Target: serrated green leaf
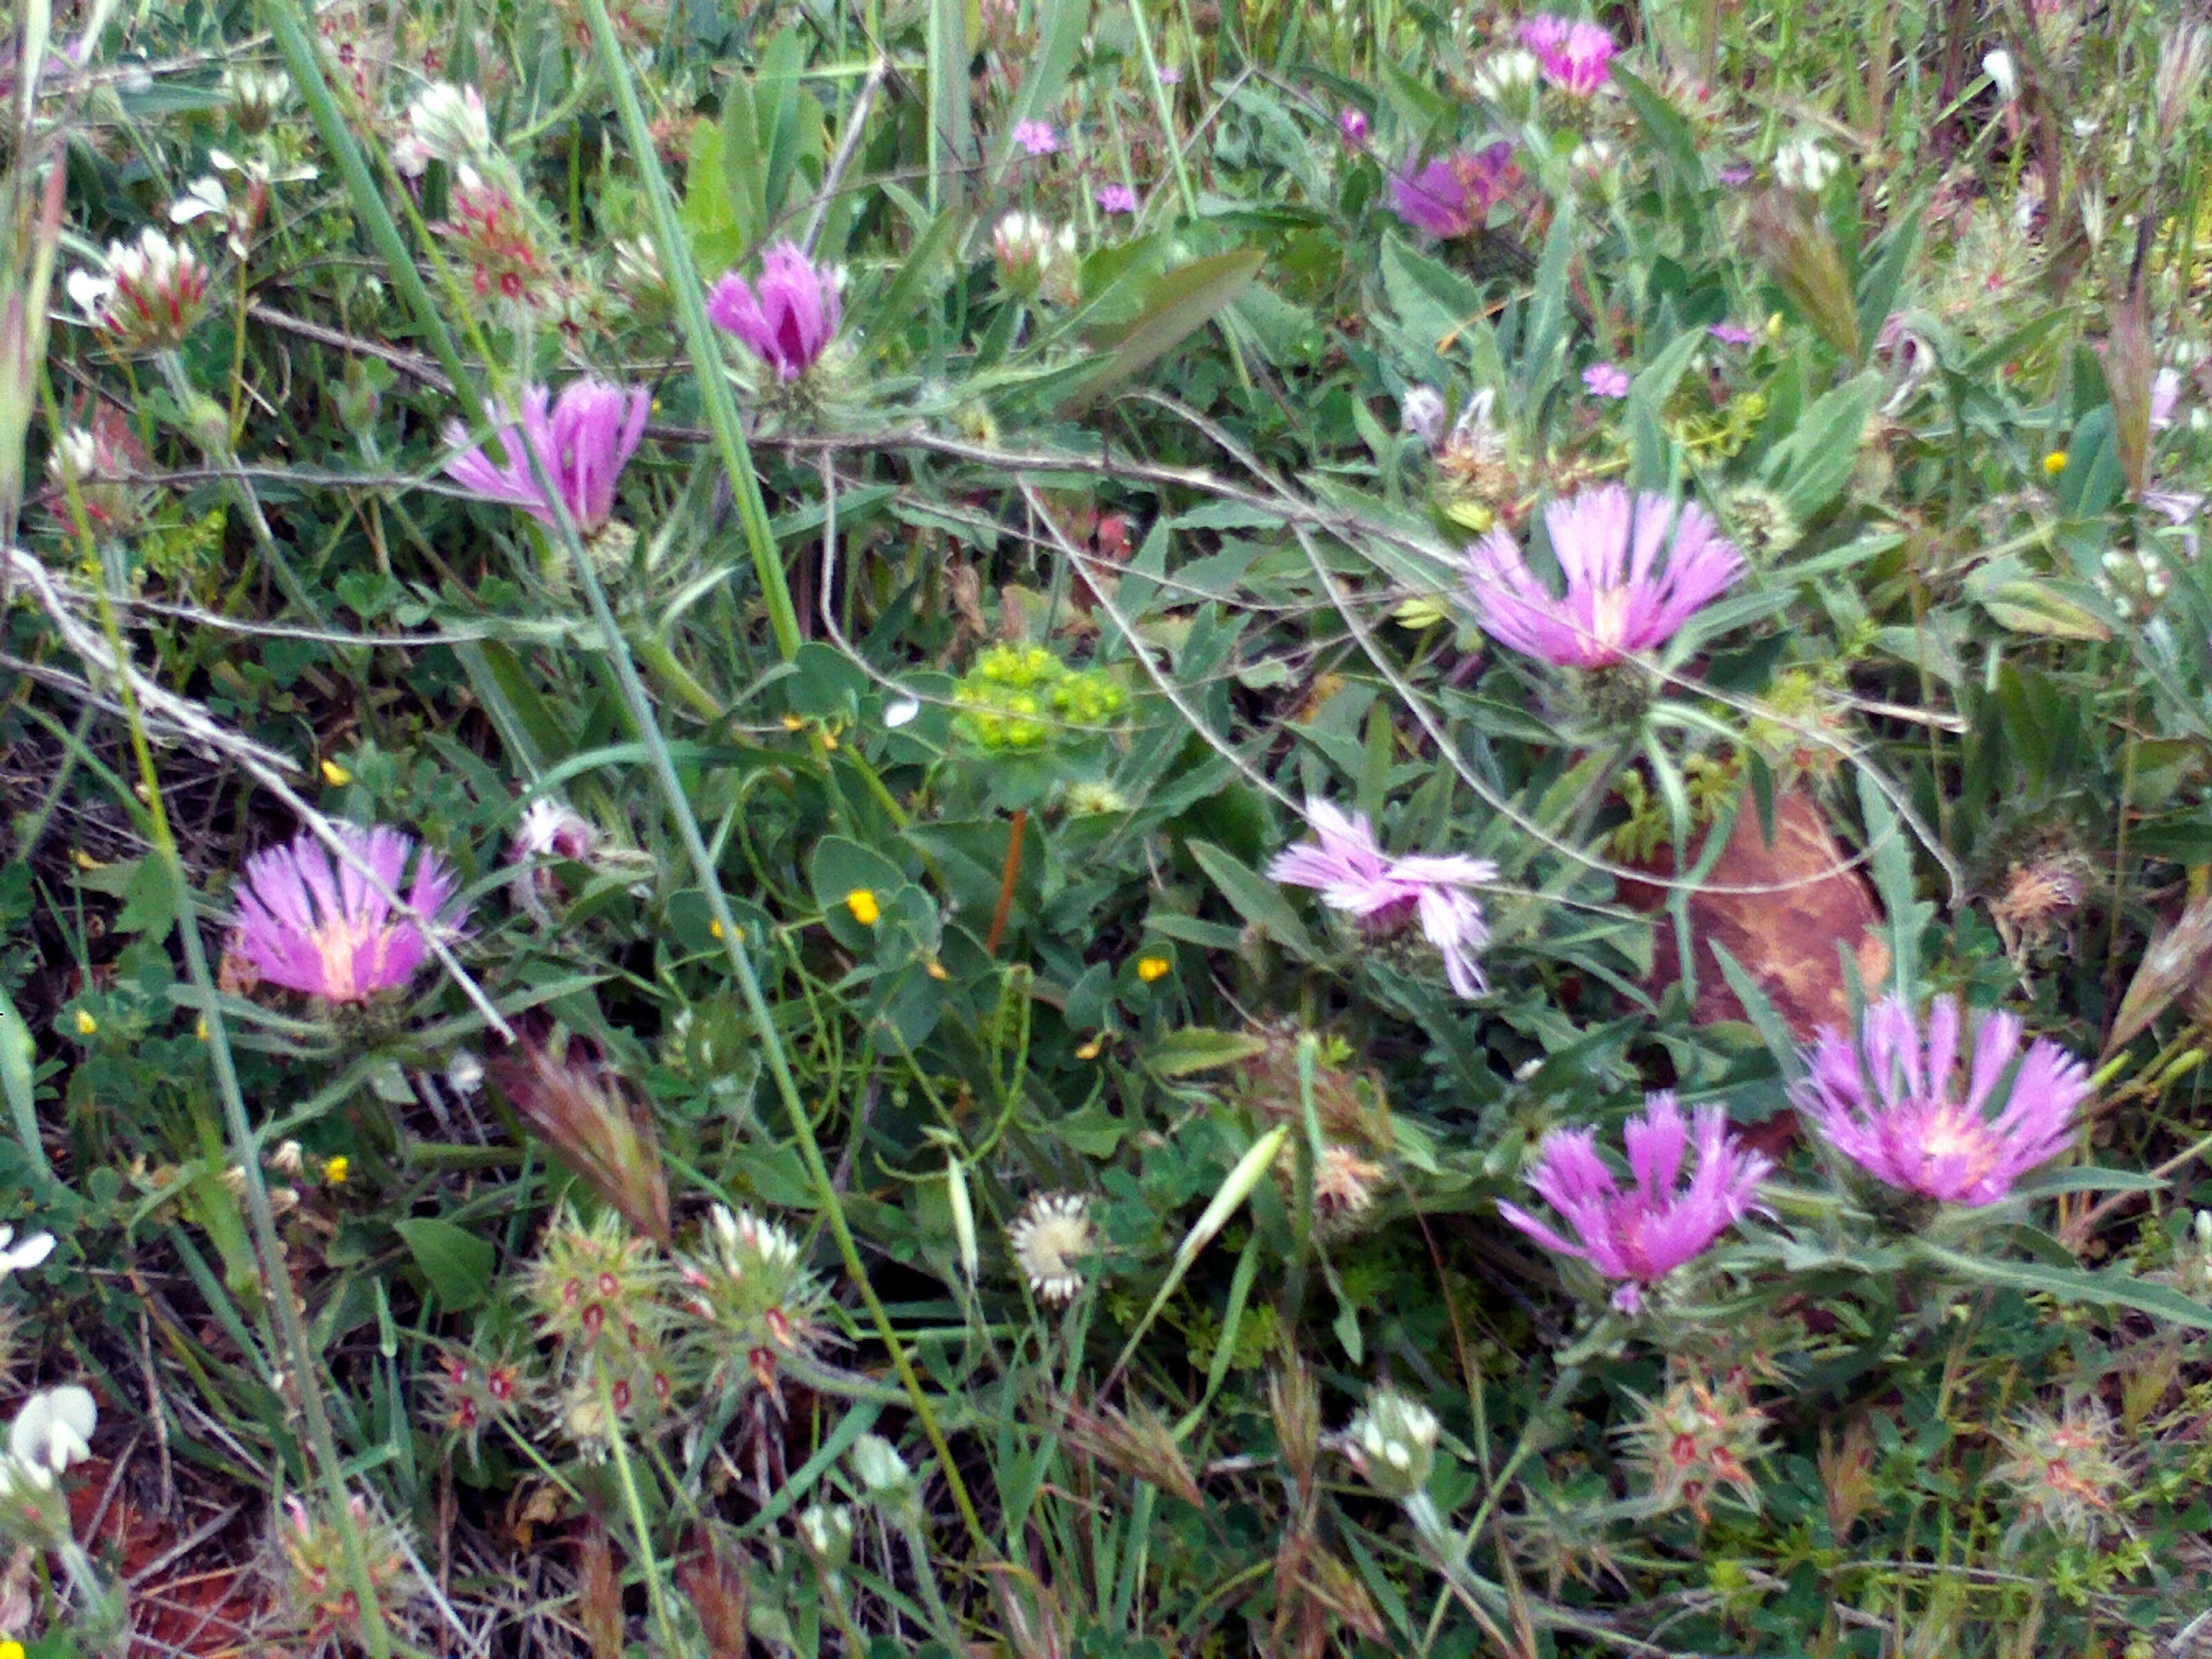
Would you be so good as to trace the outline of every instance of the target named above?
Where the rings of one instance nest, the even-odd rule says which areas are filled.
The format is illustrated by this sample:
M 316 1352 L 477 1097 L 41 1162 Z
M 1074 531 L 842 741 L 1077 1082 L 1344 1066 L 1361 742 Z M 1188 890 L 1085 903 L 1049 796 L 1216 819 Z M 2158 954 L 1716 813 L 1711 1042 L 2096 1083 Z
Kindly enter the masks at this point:
M 2114 1268 L 2095 1273 L 2032 1262 L 1972 1257 L 1921 1239 L 1914 1246 L 1925 1261 L 1959 1279 L 2033 1294 L 2047 1294 L 2069 1303 L 2132 1309 L 2191 1328 L 2212 1330 L 2212 1309 L 2166 1285 L 2138 1280 Z

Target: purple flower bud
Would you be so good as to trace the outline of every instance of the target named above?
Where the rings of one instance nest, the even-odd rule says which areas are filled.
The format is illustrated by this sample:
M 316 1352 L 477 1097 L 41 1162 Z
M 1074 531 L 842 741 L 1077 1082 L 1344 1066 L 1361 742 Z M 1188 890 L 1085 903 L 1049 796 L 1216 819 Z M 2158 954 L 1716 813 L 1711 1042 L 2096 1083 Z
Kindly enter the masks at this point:
M 483 447 L 470 448 L 446 463 L 445 471 L 480 499 L 518 507 L 550 526 L 556 515 L 532 474 L 528 456 L 533 453 L 580 532 L 589 538 L 605 527 L 611 515 L 619 475 L 641 442 L 652 402 L 649 392 L 642 387 L 628 390 L 592 378 L 572 381 L 549 406 L 549 392 L 542 385 L 523 387 L 520 422 L 501 404 L 489 408 L 507 459 L 495 467 Z M 466 431 L 457 421 L 444 430 L 448 443 L 464 443 Z
M 842 309 L 833 273 L 813 264 L 796 244 L 787 240 L 768 248 L 757 286 L 732 270 L 719 280 L 708 296 L 708 309 L 711 321 L 741 341 L 784 382 L 795 380 L 817 362 L 837 331 Z

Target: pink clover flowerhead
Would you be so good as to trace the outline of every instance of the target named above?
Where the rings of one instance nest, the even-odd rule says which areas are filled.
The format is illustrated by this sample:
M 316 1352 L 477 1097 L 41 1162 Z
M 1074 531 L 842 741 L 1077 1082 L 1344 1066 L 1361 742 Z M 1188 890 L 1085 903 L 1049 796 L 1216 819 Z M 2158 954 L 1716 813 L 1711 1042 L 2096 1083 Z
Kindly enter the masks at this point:
M 1618 47 L 1611 33 L 1599 24 L 1545 13 L 1522 23 L 1519 33 L 1522 42 L 1536 56 L 1545 78 L 1558 88 L 1580 99 L 1591 96 L 1609 80 L 1609 63 Z
M 1432 240 L 1449 240 L 1485 225 L 1492 209 L 1511 191 L 1521 178 L 1510 143 L 1500 140 L 1478 150 L 1461 150 L 1395 173 L 1389 179 L 1393 208 L 1400 218 Z
M 1581 377 L 1587 391 L 1594 397 L 1610 400 L 1626 398 L 1631 387 L 1631 377 L 1624 368 L 1611 362 L 1591 364 L 1583 371 Z
M 1808 1054 L 1808 1076 L 1792 1089 L 1793 1103 L 1836 1152 L 1887 1186 L 1944 1203 L 1974 1208 L 2002 1201 L 2021 1178 L 2067 1149 L 2074 1142 L 2076 1113 L 2093 1090 L 2086 1065 L 2052 1041 L 2037 1038 L 2022 1050 L 2023 1024 L 2008 1012 L 1984 1013 L 1972 1033 L 1971 1055 L 1962 1054 L 1962 1016 L 1955 996 L 1935 998 L 1923 1027 L 1902 997 L 1891 997 L 1864 1010 L 1856 1038 L 1832 1030 L 1823 1033 Z
M 1565 595 L 1557 595 L 1533 573 L 1512 537 L 1500 527 L 1468 550 L 1463 567 L 1470 601 L 1482 628 L 1496 641 L 1557 666 L 1596 669 L 1662 644 L 1744 572 L 1745 560 L 1700 507 L 1685 503 L 1677 517 L 1667 496 L 1607 484 L 1550 504 L 1545 512 L 1552 547 L 1565 580 Z
M 719 279 L 707 299 L 709 320 L 744 343 L 783 383 L 796 380 L 814 365 L 836 334 L 842 312 L 835 271 L 815 264 L 795 242 L 783 240 L 765 251 L 761 276 L 754 284 L 732 270 Z
M 1014 143 L 1031 157 L 1041 157 L 1056 153 L 1061 148 L 1060 136 L 1049 122 L 1030 118 L 1016 124 L 1011 135 Z
M 1489 860 L 1462 856 L 1392 856 L 1382 853 L 1365 814 L 1346 814 L 1322 799 L 1309 797 L 1306 816 L 1316 839 L 1285 849 L 1267 867 L 1271 881 L 1318 890 L 1325 906 L 1350 916 L 1364 934 L 1375 939 L 1393 935 L 1414 921 L 1443 957 L 1450 987 L 1460 997 L 1475 997 L 1487 988 L 1477 958 L 1490 937 L 1480 904 L 1472 890 L 1496 879 L 1498 867 Z
M 555 512 L 533 477 L 528 457 L 533 453 L 579 532 L 588 537 L 605 528 L 612 513 L 619 475 L 641 441 L 651 404 L 650 392 L 643 387 L 627 389 L 588 377 L 570 382 L 555 400 L 543 386 L 523 386 L 520 421 L 506 406 L 495 404 L 490 410 L 507 459 L 495 466 L 482 446 L 458 453 L 445 466 L 446 472 L 479 499 L 518 507 L 549 526 L 556 523 Z M 446 441 L 458 446 L 466 441 L 466 430 L 456 421 L 445 428 Z
M 1099 187 L 1094 193 L 1097 204 L 1103 212 L 1112 214 L 1127 214 L 1134 211 L 1138 204 L 1136 194 L 1133 188 L 1126 185 L 1110 184 Z
M 1529 1184 L 1566 1224 L 1565 1233 L 1510 1202 L 1498 1205 L 1502 1218 L 1547 1249 L 1587 1261 L 1608 1279 L 1621 1281 L 1612 1299 L 1615 1308 L 1632 1314 L 1640 1307 L 1643 1291 L 1707 1249 L 1720 1235 L 1756 1207 L 1756 1187 L 1774 1167 L 1765 1155 L 1732 1146 L 1723 1109 L 1716 1104 L 1700 1106 L 1687 1121 L 1671 1091 L 1648 1094 L 1644 1114 L 1625 1125 L 1625 1146 L 1634 1185 L 1626 1190 L 1597 1152 L 1594 1130 L 1554 1129 L 1540 1144 Z M 1686 1154 L 1695 1148 L 1695 1167 L 1686 1182 L 1682 1179 Z
M 336 832 L 345 847 L 391 893 L 402 894 L 419 920 L 399 914 L 353 864 L 337 860 L 310 833 L 256 855 L 246 864 L 232 947 L 265 981 L 336 1003 L 360 1003 L 409 984 L 429 953 L 431 932 L 457 933 L 462 919 L 454 872 L 439 859 L 394 829 L 340 825 Z M 412 885 L 404 885 L 411 856 L 414 860 Z

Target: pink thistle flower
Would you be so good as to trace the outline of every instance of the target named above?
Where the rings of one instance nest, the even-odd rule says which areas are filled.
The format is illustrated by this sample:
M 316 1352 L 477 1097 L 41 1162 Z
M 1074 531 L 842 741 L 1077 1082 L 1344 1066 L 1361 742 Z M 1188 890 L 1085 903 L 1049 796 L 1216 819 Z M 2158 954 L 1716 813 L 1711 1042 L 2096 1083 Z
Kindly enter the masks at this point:
M 1928 1013 L 1924 1039 L 1910 1006 L 1902 998 L 1892 997 L 1865 1010 L 1856 1040 L 1833 1030 L 1824 1032 L 1808 1056 L 1809 1076 L 1792 1090 L 1793 1105 L 1814 1122 L 1833 1150 L 1889 1186 L 1949 1204 L 1980 1207 L 2002 1200 L 2020 1178 L 2067 1149 L 2074 1137 L 2075 1115 L 2093 1088 L 2085 1065 L 2053 1042 L 2039 1038 L 2021 1053 L 2023 1024 L 2013 1015 L 1995 1012 L 1980 1017 L 1960 1093 L 1961 1015 L 1954 996 L 1936 997 Z
M 590 537 L 603 530 L 611 515 L 618 477 L 641 441 L 652 398 L 644 387 L 628 390 L 592 378 L 571 381 L 554 401 L 544 386 L 525 386 L 520 423 L 503 404 L 490 407 L 506 460 L 495 466 L 481 447 L 459 453 L 445 465 L 447 473 L 482 500 L 518 507 L 549 526 L 556 522 L 555 512 L 532 473 L 528 456 L 533 453 L 580 534 Z M 456 421 L 444 429 L 448 444 L 465 442 L 466 430 Z
M 708 296 L 708 313 L 714 325 L 736 336 L 785 382 L 795 380 L 817 362 L 837 331 L 842 309 L 833 272 L 815 265 L 795 243 L 785 240 L 767 249 L 757 286 L 732 270 L 719 280 Z
M 1432 239 L 1445 240 L 1462 235 L 1485 223 L 1491 210 L 1510 192 L 1521 176 L 1509 143 L 1501 140 L 1477 151 L 1462 150 L 1392 175 L 1390 185 L 1394 209 L 1401 219 Z
M 1589 366 L 1581 373 L 1583 383 L 1592 396 L 1606 399 L 1618 399 L 1626 397 L 1631 385 L 1631 377 L 1625 369 L 1614 363 L 1603 362 Z
M 1095 200 L 1102 211 L 1110 214 L 1126 214 L 1134 212 L 1138 204 L 1134 190 L 1127 185 L 1109 185 L 1099 187 L 1095 193 Z
M 1476 956 L 1490 938 L 1480 902 L 1469 890 L 1496 879 L 1498 867 L 1489 860 L 1461 856 L 1393 857 L 1382 853 L 1365 814 L 1346 815 L 1322 799 L 1309 797 L 1306 817 L 1317 840 L 1290 848 L 1271 862 L 1267 875 L 1278 883 L 1318 890 L 1326 906 L 1350 915 L 1369 938 L 1388 937 L 1417 918 L 1424 934 L 1443 957 L 1449 981 L 1456 995 L 1472 998 L 1486 989 Z
M 1574 97 L 1585 98 L 1594 94 L 1609 79 L 1609 61 L 1618 48 L 1609 31 L 1596 24 L 1546 13 L 1522 23 L 1518 33 L 1523 44 L 1537 56 L 1546 80 Z
M 1018 123 L 1012 131 L 1012 141 L 1031 157 L 1041 157 L 1056 153 L 1061 148 L 1060 137 L 1050 123 L 1032 118 Z
M 444 862 L 426 850 L 416 860 L 406 902 L 423 921 L 401 917 L 353 865 L 336 863 L 314 836 L 304 833 L 289 844 L 258 854 L 246 863 L 232 947 L 268 982 L 338 1003 L 358 1003 L 409 984 L 429 952 L 427 928 L 457 932 L 462 917 L 456 899 L 457 878 Z M 345 846 L 391 892 L 398 893 L 416 843 L 394 829 L 340 825 L 337 833 Z
M 1764 1154 L 1732 1148 L 1722 1107 L 1699 1106 L 1687 1124 L 1672 1091 L 1647 1094 L 1644 1114 L 1625 1125 L 1625 1146 L 1636 1186 L 1626 1192 L 1597 1153 L 1593 1130 L 1553 1130 L 1540 1142 L 1529 1184 L 1559 1214 L 1575 1235 L 1572 1240 L 1516 1205 L 1500 1202 L 1503 1218 L 1550 1251 L 1586 1261 L 1607 1279 L 1623 1281 L 1612 1297 L 1615 1308 L 1632 1314 L 1640 1306 L 1642 1291 L 1707 1249 L 1719 1235 L 1755 1207 L 1755 1188 L 1774 1166 Z M 1694 1142 L 1697 1165 L 1686 1185 L 1680 1184 L 1684 1157 Z
M 1661 645 L 1743 573 L 1745 560 L 1700 507 L 1685 503 L 1677 520 L 1666 496 L 1608 485 L 1549 504 L 1545 516 L 1554 555 L 1565 578 L 1565 597 L 1555 596 L 1531 570 L 1510 533 L 1497 528 L 1468 550 L 1464 562 L 1469 595 L 1481 626 L 1495 641 L 1558 666 L 1595 668 Z M 1668 553 L 1664 570 L 1656 568 L 1662 546 Z

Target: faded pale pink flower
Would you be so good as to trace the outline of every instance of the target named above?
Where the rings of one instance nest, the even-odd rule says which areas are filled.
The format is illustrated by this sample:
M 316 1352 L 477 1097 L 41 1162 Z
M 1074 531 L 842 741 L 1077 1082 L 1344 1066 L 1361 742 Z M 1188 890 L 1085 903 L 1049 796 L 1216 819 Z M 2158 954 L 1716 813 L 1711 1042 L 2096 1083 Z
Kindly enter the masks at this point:
M 1095 200 L 1102 211 L 1110 214 L 1127 214 L 1133 212 L 1137 206 L 1137 198 L 1133 189 L 1125 185 L 1106 185 L 1095 191 Z
M 337 862 L 312 835 L 303 834 L 289 844 L 260 853 L 246 863 L 232 947 L 268 982 L 338 1003 L 356 1003 L 409 984 L 429 952 L 425 927 L 446 932 L 457 931 L 462 916 L 456 898 L 457 878 L 442 860 L 426 850 L 416 859 L 406 902 L 424 922 L 401 917 L 354 865 Z M 392 893 L 399 893 L 416 844 L 396 830 L 341 825 L 337 833 L 347 848 Z
M 1559 666 L 1595 668 L 1665 643 L 1698 610 L 1730 586 L 1745 570 L 1744 559 L 1700 507 L 1687 502 L 1677 518 L 1667 496 L 1608 484 L 1548 505 L 1545 515 L 1554 556 L 1565 580 L 1565 594 L 1557 596 L 1532 572 L 1511 536 L 1500 527 L 1468 550 L 1464 565 L 1469 597 L 1484 630 L 1500 643 Z
M 1754 343 L 1758 337 L 1755 331 L 1747 327 L 1729 323 L 1710 325 L 1706 331 L 1710 337 L 1723 343 L 1736 346 L 1747 346 Z
M 1425 938 L 1440 951 L 1452 989 L 1462 997 L 1479 996 L 1486 988 L 1476 956 L 1490 938 L 1480 902 L 1470 890 L 1495 879 L 1498 867 L 1489 860 L 1462 856 L 1391 856 L 1382 853 L 1364 814 L 1346 815 L 1319 798 L 1309 798 L 1306 816 L 1316 840 L 1288 848 L 1271 863 L 1267 874 L 1274 882 L 1317 890 L 1328 907 L 1347 915 L 1371 938 L 1387 937 L 1417 918 Z
M 549 526 L 556 522 L 555 513 L 532 472 L 529 458 L 533 453 L 579 532 L 589 537 L 605 527 L 612 513 L 618 477 L 641 440 L 650 406 L 650 392 L 643 388 L 627 390 L 596 379 L 573 380 L 554 401 L 542 385 L 524 386 L 520 424 L 507 409 L 495 404 L 490 410 L 506 459 L 495 466 L 482 447 L 459 453 L 446 464 L 446 472 L 482 500 L 518 507 Z M 446 441 L 458 445 L 466 441 L 465 429 L 456 421 L 445 428 Z
M 1631 376 L 1620 366 L 1608 362 L 1590 365 L 1583 371 L 1581 378 L 1587 390 L 1595 397 L 1607 399 L 1626 398 L 1631 386 Z
M 1519 31 L 1520 39 L 1537 57 L 1547 81 L 1575 97 L 1589 97 L 1609 80 L 1609 63 L 1617 48 L 1610 32 L 1595 23 L 1546 13 L 1522 23 Z
M 1462 235 L 1485 223 L 1492 209 L 1509 194 L 1521 177 L 1509 143 L 1501 140 L 1477 151 L 1462 150 L 1393 174 L 1390 182 L 1393 207 L 1401 218 L 1432 239 L 1445 240 Z
M 1055 153 L 1060 149 L 1060 140 L 1054 128 L 1048 122 L 1033 119 L 1022 121 L 1015 125 L 1011 135 L 1014 143 L 1032 157 L 1041 157 Z
M 1571 1239 L 1515 1204 L 1499 1203 L 1500 1216 L 1549 1250 L 1587 1261 L 1607 1279 L 1622 1281 L 1613 1297 L 1614 1307 L 1632 1314 L 1640 1305 L 1642 1291 L 1706 1250 L 1721 1233 L 1755 1207 L 1756 1186 L 1773 1168 L 1766 1156 L 1732 1147 L 1721 1106 L 1701 1105 L 1687 1124 L 1671 1091 L 1648 1094 L 1643 1115 L 1627 1121 L 1623 1136 L 1634 1187 L 1626 1191 L 1596 1151 L 1594 1130 L 1553 1130 L 1540 1142 L 1529 1184 L 1557 1212 L 1574 1235 Z M 1685 1186 L 1681 1182 L 1684 1159 L 1694 1142 L 1696 1168 Z
M 1923 1034 L 1907 1002 L 1893 996 L 1865 1010 L 1856 1040 L 1834 1030 L 1825 1032 L 1808 1054 L 1809 1076 L 1792 1089 L 1793 1103 L 1835 1151 L 1891 1187 L 1947 1203 L 1978 1207 L 2002 1201 L 2020 1178 L 2066 1150 L 2074 1139 L 2075 1113 L 2093 1087 L 2085 1065 L 2053 1042 L 2038 1038 L 2021 1054 L 2022 1023 L 2009 1013 L 1982 1014 L 1973 1034 L 1972 1059 L 1961 1078 L 1961 1016 L 1958 1000 L 1947 994 L 1933 1000 Z
M 1739 161 L 1723 164 L 1716 169 L 1715 177 L 1723 185 L 1731 188 L 1738 188 L 1750 182 L 1754 174 L 1754 168 L 1748 163 Z
M 795 380 L 817 362 L 836 333 L 842 311 L 834 272 L 816 265 L 795 243 L 786 240 L 768 248 L 757 286 L 732 270 L 719 279 L 708 298 L 709 320 L 739 339 L 785 382 Z
M 2174 423 L 2182 390 L 2182 379 L 2179 370 L 2164 367 L 2154 374 L 2151 392 L 2149 422 L 2151 431 L 2161 431 L 2168 428 Z
M 519 824 L 507 852 L 510 861 L 526 867 L 515 877 L 512 890 L 518 902 L 541 924 L 550 921 L 549 902 L 559 892 L 559 880 L 550 861 L 587 863 L 599 849 L 600 836 L 592 823 L 572 808 L 543 796 L 532 803 Z

